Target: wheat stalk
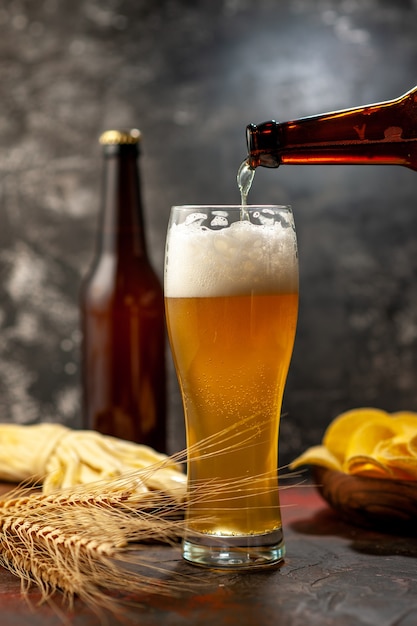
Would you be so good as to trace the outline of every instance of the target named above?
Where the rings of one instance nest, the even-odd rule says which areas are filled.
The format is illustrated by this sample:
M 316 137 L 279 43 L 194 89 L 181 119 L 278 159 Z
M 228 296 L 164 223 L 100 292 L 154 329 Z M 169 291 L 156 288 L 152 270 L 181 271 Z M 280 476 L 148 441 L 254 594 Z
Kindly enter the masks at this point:
M 146 468 L 130 472 L 120 478 L 96 482 L 51 494 L 47 494 L 24 487 L 11 491 L 0 503 L 0 564 L 20 578 L 24 595 L 34 584 L 40 591 L 42 601 L 50 601 L 58 590 L 70 608 L 76 596 L 97 610 L 103 608 L 117 612 L 118 608 L 116 597 L 125 594 L 141 595 L 151 593 L 170 594 L 195 584 L 189 576 L 179 574 L 166 576 L 165 568 L 149 559 L 149 543 L 158 542 L 176 546 L 184 534 L 183 499 L 170 485 L 169 493 L 160 489 L 144 492 L 142 487 L 160 468 L 184 461 L 187 452 L 183 451 Z M 245 439 L 242 443 L 242 426 L 230 427 L 195 446 L 190 452 L 203 458 L 221 454 L 243 445 L 250 447 L 253 439 L 267 423 L 266 419 L 264 424 L 253 426 L 246 424 Z M 193 503 L 203 502 L 214 488 L 209 482 L 193 488 Z M 236 487 L 241 486 L 243 478 L 220 485 L 216 480 L 215 489 L 223 491 L 225 498 L 230 499 Z M 254 477 L 253 491 L 264 477 Z
M 144 509 L 137 509 L 137 495 L 126 487 L 124 479 L 120 485 L 112 484 L 109 494 L 103 495 L 104 484 L 87 490 L 77 488 L 77 493 L 60 494 L 55 497 L 41 494 L 25 495 L 4 501 L 0 506 L 0 563 L 20 578 L 24 595 L 34 584 L 41 592 L 41 601 L 50 600 L 59 589 L 70 607 L 76 595 L 95 608 L 101 607 L 116 610 L 117 606 L 114 599 L 108 597 L 108 593 L 171 593 L 186 581 L 174 581 L 168 585 L 158 576 L 160 567 L 148 559 L 145 544 L 154 541 L 175 544 L 182 535 L 184 522 L 180 515 L 180 506 L 160 491 L 147 498 Z M 130 563 L 140 566 L 140 570 L 130 568 L 127 574 L 123 574 L 123 568 Z M 134 557 L 128 553 L 131 542 L 142 542 L 135 547 Z M 123 491 L 117 493 L 119 486 Z

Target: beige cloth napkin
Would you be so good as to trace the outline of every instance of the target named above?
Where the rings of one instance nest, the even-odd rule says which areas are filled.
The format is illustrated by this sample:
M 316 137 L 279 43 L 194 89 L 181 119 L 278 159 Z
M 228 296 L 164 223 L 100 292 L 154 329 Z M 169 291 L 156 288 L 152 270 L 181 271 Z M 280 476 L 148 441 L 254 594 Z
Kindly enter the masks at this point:
M 150 447 L 99 434 L 94 431 L 71 429 L 59 424 L 42 423 L 33 425 L 0 424 L 0 480 L 20 483 L 27 480 L 41 481 L 44 493 L 51 493 L 59 490 L 93 482 L 121 477 L 138 470 L 139 487 L 145 492 L 149 490 L 158 489 L 166 492 L 181 501 L 185 496 L 186 484 L 186 476 L 178 465 L 167 456 L 157 452 Z

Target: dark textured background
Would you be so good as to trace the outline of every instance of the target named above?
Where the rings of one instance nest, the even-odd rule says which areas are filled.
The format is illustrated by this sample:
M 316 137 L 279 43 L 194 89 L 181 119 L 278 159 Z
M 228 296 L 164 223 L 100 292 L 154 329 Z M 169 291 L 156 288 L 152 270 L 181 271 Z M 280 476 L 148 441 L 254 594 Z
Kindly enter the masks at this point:
M 118 126 L 140 126 L 144 136 L 142 167 L 148 233 L 153 263 L 162 277 L 163 248 L 169 208 L 174 203 L 237 203 L 236 170 L 246 153 L 245 125 L 273 118 L 286 119 L 398 97 L 417 83 L 417 2 L 412 0 L 189 0 L 1 0 L 0 13 L 0 420 L 22 423 L 50 420 L 80 426 L 78 288 L 93 253 L 100 194 L 101 158 L 97 138 L 103 129 Z M 417 410 L 417 174 L 406 169 L 391 167 L 313 167 L 257 171 L 250 202 L 292 203 L 298 228 L 301 280 L 301 302 L 297 340 L 285 400 L 280 443 L 282 464 L 287 462 L 308 445 L 318 443 L 326 425 L 338 412 L 361 405 Z M 171 372 L 170 450 L 183 446 L 182 414 Z

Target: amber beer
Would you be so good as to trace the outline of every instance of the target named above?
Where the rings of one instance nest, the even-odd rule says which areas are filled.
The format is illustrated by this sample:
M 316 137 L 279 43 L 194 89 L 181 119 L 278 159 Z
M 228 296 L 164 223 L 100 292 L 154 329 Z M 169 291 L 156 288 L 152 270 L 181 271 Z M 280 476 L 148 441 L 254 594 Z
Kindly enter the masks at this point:
M 277 447 L 281 403 L 295 336 L 298 301 L 298 276 L 295 235 L 290 208 L 248 208 L 250 220 L 236 221 L 240 208 L 224 207 L 220 209 L 197 208 L 173 209 L 167 244 L 165 288 L 168 331 L 183 398 L 186 421 L 188 457 L 189 503 L 187 514 L 188 535 L 184 544 L 184 556 L 189 560 L 220 567 L 259 565 L 282 559 L 283 547 L 277 476 Z

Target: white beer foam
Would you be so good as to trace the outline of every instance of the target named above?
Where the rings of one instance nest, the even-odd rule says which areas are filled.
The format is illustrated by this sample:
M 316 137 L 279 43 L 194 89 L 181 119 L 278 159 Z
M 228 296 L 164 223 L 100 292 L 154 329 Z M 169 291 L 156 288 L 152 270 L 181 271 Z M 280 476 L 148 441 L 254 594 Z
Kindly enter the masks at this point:
M 166 257 L 165 278 L 165 296 L 170 297 L 207 297 L 231 295 L 281 293 L 298 291 L 298 265 L 296 253 L 296 243 L 294 231 L 289 227 L 284 228 L 279 222 L 273 225 L 255 225 L 247 221 L 233 223 L 230 227 L 219 230 L 202 229 L 197 226 L 183 224 L 171 226 L 169 241 Z

